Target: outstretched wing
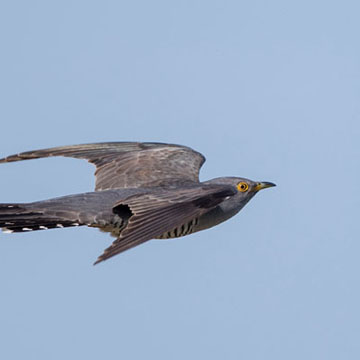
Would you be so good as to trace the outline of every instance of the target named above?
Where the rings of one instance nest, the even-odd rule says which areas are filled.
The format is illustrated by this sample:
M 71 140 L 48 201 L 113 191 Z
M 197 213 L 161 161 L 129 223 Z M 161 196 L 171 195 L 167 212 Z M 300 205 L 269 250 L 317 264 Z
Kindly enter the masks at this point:
M 123 202 L 117 203 L 113 209 L 116 213 L 116 207 L 121 206 L 128 206 L 132 214 L 129 219 L 126 227 L 121 233 L 120 237 L 113 242 L 96 261 L 95 264 L 103 261 L 133 247 L 159 236 L 170 230 L 204 214 L 223 201 L 227 197 L 235 195 L 237 192 L 233 186 L 223 185 L 206 185 L 192 188 L 154 193 L 150 194 L 136 195 Z
M 205 160 L 204 156 L 188 147 L 173 144 L 157 143 L 117 142 L 107 142 L 105 143 L 100 143 L 66 146 L 25 152 L 9 156 L 0 160 L 0 163 L 11 162 L 22 160 L 33 159 L 56 156 L 61 156 L 85 159 L 96 166 L 96 182 L 95 191 L 118 188 L 131 188 L 147 186 L 155 186 L 167 183 L 175 183 L 198 182 L 199 171 Z

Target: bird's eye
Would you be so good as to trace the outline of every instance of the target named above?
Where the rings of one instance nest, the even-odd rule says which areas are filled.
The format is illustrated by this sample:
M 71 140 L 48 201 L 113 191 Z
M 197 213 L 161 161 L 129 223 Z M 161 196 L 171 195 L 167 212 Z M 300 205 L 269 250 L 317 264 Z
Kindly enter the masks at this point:
M 242 182 L 238 183 L 237 187 L 238 191 L 242 192 L 246 192 L 247 191 L 249 187 L 247 183 L 245 182 Z

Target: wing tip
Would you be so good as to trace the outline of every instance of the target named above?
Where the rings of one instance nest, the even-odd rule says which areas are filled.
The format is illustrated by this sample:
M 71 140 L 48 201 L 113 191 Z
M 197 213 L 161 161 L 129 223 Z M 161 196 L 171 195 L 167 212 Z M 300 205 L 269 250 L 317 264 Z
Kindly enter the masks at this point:
M 20 161 L 25 160 L 29 160 L 36 159 L 39 157 L 35 155 L 33 151 L 28 151 L 30 152 L 26 152 L 10 155 L 0 159 L 0 163 L 7 163 Z
M 96 258 L 98 259 L 93 263 L 93 267 L 94 266 L 104 261 L 105 260 L 100 257 Z
M 108 256 L 106 253 L 106 249 L 105 252 L 100 255 L 93 264 L 94 266 L 109 259 L 112 256 Z
M 10 155 L 12 156 L 8 156 L 0 159 L 0 163 L 5 163 L 13 161 L 17 161 L 15 160 L 13 160 L 11 159 L 17 157 L 17 155 Z

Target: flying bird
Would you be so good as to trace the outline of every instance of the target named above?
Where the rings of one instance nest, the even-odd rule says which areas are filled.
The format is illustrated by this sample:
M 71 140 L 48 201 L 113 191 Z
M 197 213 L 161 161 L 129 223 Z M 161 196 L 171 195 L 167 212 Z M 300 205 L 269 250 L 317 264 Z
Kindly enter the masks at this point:
M 96 180 L 95 191 L 28 203 L 12 203 L 0 204 L 0 227 L 5 232 L 24 232 L 76 226 L 84 226 L 95 227 L 117 238 L 98 258 L 94 264 L 104 261 L 126 250 L 152 239 L 166 239 L 180 237 L 215 226 L 236 215 L 258 191 L 276 185 L 270 182 L 258 182 L 238 177 L 221 177 L 203 182 L 199 182 L 199 171 L 205 160 L 203 155 L 188 147 L 172 144 L 143 142 L 105 142 L 52 148 L 19 153 L 0 159 L 0 163 L 57 156 L 85 159 L 96 166 Z

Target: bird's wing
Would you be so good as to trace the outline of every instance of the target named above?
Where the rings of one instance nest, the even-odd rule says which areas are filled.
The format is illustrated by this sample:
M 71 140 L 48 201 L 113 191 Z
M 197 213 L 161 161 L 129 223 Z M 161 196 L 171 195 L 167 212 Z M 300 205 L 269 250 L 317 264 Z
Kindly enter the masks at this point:
M 155 186 L 163 184 L 167 182 L 172 183 L 198 182 L 199 171 L 205 160 L 204 156 L 188 147 L 173 144 L 155 143 L 120 142 L 107 142 L 105 143 L 98 143 L 68 146 L 59 147 L 25 152 L 10 156 L 0 159 L 0 163 L 10 162 L 56 156 L 61 156 L 85 159 L 96 166 L 96 183 L 95 190 L 102 190 L 118 188 L 133 188 L 147 186 Z
M 220 203 L 227 197 L 235 195 L 237 192 L 233 186 L 223 185 L 206 185 L 187 189 L 175 190 L 149 194 L 137 195 L 115 205 L 114 212 L 117 206 L 128 206 L 132 214 L 128 220 L 128 224 L 119 237 L 104 252 L 95 263 L 96 264 L 133 247 L 159 236 L 168 231 L 206 213 Z

